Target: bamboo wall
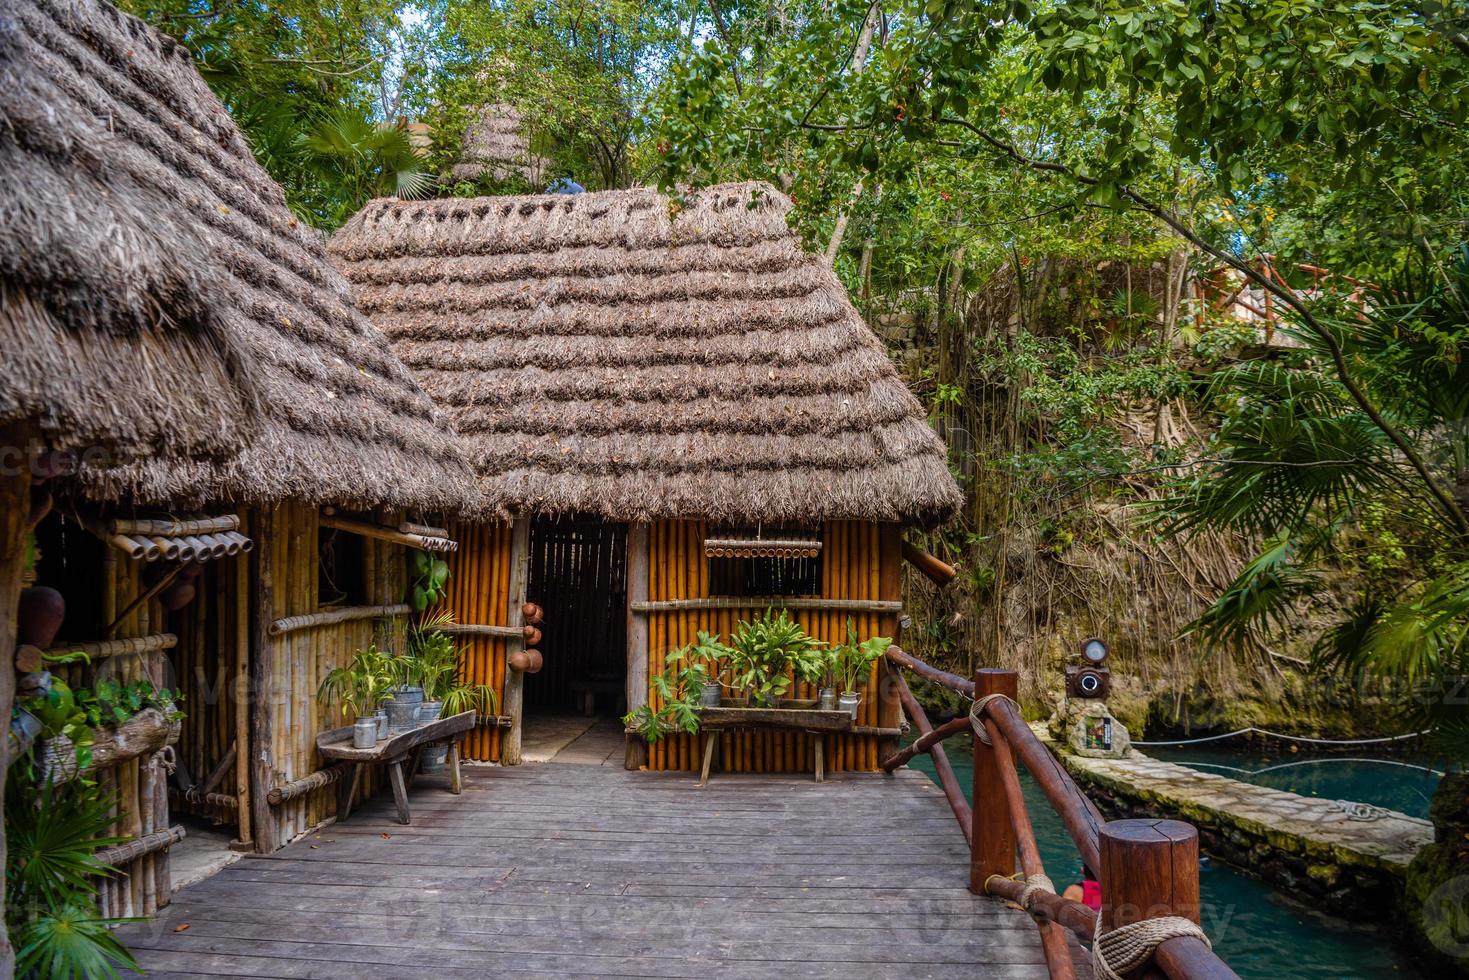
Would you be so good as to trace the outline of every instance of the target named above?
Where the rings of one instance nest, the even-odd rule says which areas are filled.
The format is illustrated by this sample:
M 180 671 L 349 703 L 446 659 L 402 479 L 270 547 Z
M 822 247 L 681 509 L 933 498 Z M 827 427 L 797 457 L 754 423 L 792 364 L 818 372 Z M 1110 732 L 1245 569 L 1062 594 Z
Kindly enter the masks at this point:
M 900 547 L 894 529 L 869 522 L 833 521 L 825 523 L 822 557 L 822 597 L 834 599 L 900 599 L 900 589 L 893 588 Z M 709 597 L 709 565 L 702 552 L 707 525 L 697 521 L 660 521 L 649 526 L 649 601 Z M 722 733 L 719 757 L 724 770 L 740 772 L 801 772 L 814 770 L 814 736 L 799 732 L 753 731 Z M 717 632 L 728 643 L 738 621 L 762 614 L 767 604 L 756 600 L 746 609 L 655 612 L 648 614 L 648 671 L 650 679 L 662 671 L 667 653 L 693 641 L 698 630 Z M 896 636 L 895 615 L 798 610 L 792 614 L 811 635 L 830 644 L 845 643 L 848 615 L 861 640 L 876 635 Z M 827 742 L 826 766 L 829 771 L 868 771 L 878 769 L 878 737 L 870 735 L 830 735 Z M 648 747 L 648 768 L 659 770 L 696 770 L 701 763 L 704 734 L 680 734 L 662 739 Z M 857 725 L 878 727 L 877 666 L 864 689 Z M 798 682 L 789 697 L 816 698 L 814 686 Z M 649 690 L 655 708 L 658 704 L 656 693 Z
M 252 755 L 266 760 L 265 770 L 252 780 L 251 795 L 257 798 L 255 813 L 261 813 L 259 802 L 269 790 L 306 776 L 324 766 L 315 749 L 315 737 L 322 731 L 352 723 L 335 705 L 320 704 L 315 695 L 323 677 L 332 669 L 348 662 L 355 651 L 375 642 L 380 648 L 403 651 L 404 619 L 387 624 L 376 618 L 305 628 L 264 638 L 258 655 L 263 659 L 255 676 L 270 678 L 263 690 L 253 691 L 257 711 L 263 698 L 267 745 L 252 745 Z M 264 571 L 264 602 L 260 614 L 263 622 L 318 611 L 318 510 L 313 506 L 287 502 L 274 508 L 261 524 L 255 553 Z M 328 786 L 270 808 L 274 826 L 272 836 L 255 827 L 256 849 L 269 849 L 313 828 L 336 813 L 335 787 Z M 406 589 L 404 547 L 372 539 L 363 539 L 369 604 L 401 603 Z M 358 793 L 359 800 L 372 793 L 374 772 Z M 396 524 L 397 516 L 384 519 Z
M 67 561 L 81 561 L 89 565 L 84 575 L 68 581 L 63 592 L 68 610 L 60 639 L 71 641 L 102 640 L 100 625 L 85 622 L 87 608 L 97 608 L 102 626 L 112 621 L 147 589 L 143 579 L 144 564 L 121 557 L 115 549 L 98 547 L 91 556 L 67 554 Z M 105 835 L 135 837 L 168 827 L 167 773 L 161 752 L 126 760 L 88 774 L 105 791 L 116 792 L 115 821 Z M 118 875 L 100 879 L 100 912 L 107 916 L 148 915 L 167 904 L 171 891 L 167 852 L 155 852 L 121 865 Z M 53 673 L 73 687 L 91 687 L 100 676 L 126 682 L 146 676 L 159 686 L 167 686 L 171 676 L 163 650 L 108 658 L 52 668 Z M 154 600 L 148 600 L 120 621 L 111 638 L 126 639 L 165 631 L 164 609 Z M 80 581 L 97 590 L 92 596 L 81 595 Z M 90 607 L 89 603 L 100 598 L 100 607 Z M 40 585 L 52 584 L 38 579 Z
M 509 621 L 509 590 L 512 524 L 502 523 L 489 525 L 461 523 L 450 532 L 460 547 L 447 558 L 451 569 L 445 606 L 459 624 L 506 625 Z M 461 636 L 457 638 L 461 652 L 461 673 L 467 682 L 489 684 L 494 688 L 500 712 L 504 712 L 506 669 L 506 644 L 502 638 Z M 500 761 L 502 733 L 498 728 L 481 726 L 471 731 L 463 745 L 464 758 L 479 761 Z
M 236 751 L 236 762 L 212 791 L 213 795 L 235 797 L 235 806 L 188 801 L 177 789 L 170 793 L 171 809 L 233 828 L 238 841 L 250 842 L 248 819 L 248 734 L 242 739 L 241 699 L 248 698 L 249 631 L 248 557 L 242 555 L 203 563 L 193 601 L 169 617 L 167 629 L 179 638 L 171 657 L 173 673 L 165 685 L 182 690 L 184 716 L 180 738 L 175 748 L 179 764 L 195 784 L 202 784 L 237 743 L 244 741 L 244 751 Z M 249 514 L 242 512 L 240 533 L 250 537 Z M 241 823 L 241 797 L 244 801 L 245 820 Z

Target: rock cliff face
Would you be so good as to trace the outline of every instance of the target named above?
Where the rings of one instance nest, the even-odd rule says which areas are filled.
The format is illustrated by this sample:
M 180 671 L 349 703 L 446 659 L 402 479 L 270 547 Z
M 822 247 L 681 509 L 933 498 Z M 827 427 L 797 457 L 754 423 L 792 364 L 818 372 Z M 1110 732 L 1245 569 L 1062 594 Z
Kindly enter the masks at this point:
M 1419 953 L 1449 975 L 1469 977 L 1469 773 L 1450 773 L 1444 777 L 1431 805 L 1430 818 L 1434 827 L 1434 841 L 1420 851 L 1407 870 L 1403 905 L 1406 930 Z

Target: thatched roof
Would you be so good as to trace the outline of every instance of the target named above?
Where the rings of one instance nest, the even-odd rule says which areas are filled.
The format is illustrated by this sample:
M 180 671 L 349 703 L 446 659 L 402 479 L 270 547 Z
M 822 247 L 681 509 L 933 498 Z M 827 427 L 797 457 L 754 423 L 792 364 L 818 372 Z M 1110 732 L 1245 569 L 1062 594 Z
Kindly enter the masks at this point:
M 533 153 L 526 135 L 522 114 L 512 105 L 497 103 L 481 108 L 466 128 L 461 147 L 460 158 L 450 170 L 454 179 L 475 181 L 487 173 L 495 181 L 503 181 L 514 175 L 521 176 L 534 185 L 543 181 L 547 168 L 547 161 Z
M 489 501 L 519 512 L 592 512 L 616 519 L 695 517 L 744 522 L 844 518 L 932 521 L 948 514 L 960 501 L 939 438 L 825 262 L 803 250 L 785 220 L 790 202 L 765 184 L 714 187 L 688 196 L 672 219 L 669 200 L 653 190 L 415 202 L 377 200 L 348 222 L 328 247 L 357 288 L 358 300 L 465 438 Z
M 100 0 L 10 0 L 0 12 L 0 165 L 5 175 L 0 221 L 0 418 L 32 418 L 58 440 L 106 440 L 137 457 L 122 468 L 89 474 L 92 493 L 162 503 L 225 497 L 245 502 L 288 498 L 452 510 L 475 501 L 471 475 L 451 430 L 375 329 L 352 307 L 346 284 L 326 260 L 319 234 L 299 224 L 182 46 Z

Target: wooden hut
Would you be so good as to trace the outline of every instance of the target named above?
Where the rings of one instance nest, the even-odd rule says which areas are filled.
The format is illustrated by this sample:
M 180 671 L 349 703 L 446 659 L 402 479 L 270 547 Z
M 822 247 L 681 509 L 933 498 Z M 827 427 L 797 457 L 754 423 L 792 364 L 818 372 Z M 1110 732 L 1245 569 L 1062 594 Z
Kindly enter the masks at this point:
M 942 520 L 961 500 L 938 437 L 826 263 L 803 249 L 786 221 L 790 201 L 764 183 L 718 186 L 673 199 L 648 189 L 559 196 L 373 202 L 339 232 L 328 248 L 357 290 L 358 302 L 461 432 L 488 502 L 505 510 L 507 523 L 462 527 L 449 605 L 466 631 L 474 676 L 502 690 L 511 728 L 484 734 L 472 747 L 472 757 L 518 763 L 521 730 L 537 713 L 595 703 L 617 711 L 643 704 L 667 653 L 706 629 L 729 636 L 737 621 L 784 604 L 823 641 L 841 642 L 849 617 L 862 637 L 897 634 L 902 526 Z M 725 763 L 739 769 L 790 771 L 811 768 L 814 744 L 804 733 L 739 732 L 725 735 Z M 866 697 L 856 733 L 835 740 L 829 761 L 838 769 L 875 769 L 879 737 L 893 735 L 900 715 L 892 699 Z M 654 744 L 645 764 L 661 770 L 696 767 L 698 736 L 680 736 Z M 544 610 L 544 623 L 527 631 L 520 617 L 524 598 Z M 644 764 L 641 742 L 629 739 L 628 764 Z M 539 658 L 527 655 L 522 630 L 538 643 Z M 783 551 L 770 551 L 773 539 L 798 542 Z M 544 663 L 530 676 L 514 668 Z
M 372 326 L 351 305 L 346 284 L 327 261 L 319 234 L 298 222 L 182 46 L 101 0 L 15 0 L 0 19 L 0 160 L 9 178 L 0 200 L 0 421 L 5 427 L 0 650 L 15 651 L 16 601 L 23 574 L 62 593 L 66 612 L 52 650 L 85 650 L 91 662 L 54 669 L 72 686 L 92 686 L 102 676 L 182 689 L 184 719 L 96 772 L 119 795 L 117 832 L 132 837 L 120 877 L 103 883 L 104 913 L 151 913 L 170 893 L 166 848 L 179 838 L 171 818 L 185 812 L 226 827 L 238 846 L 267 851 L 334 812 L 324 789 L 302 791 L 301 780 L 321 768 L 313 737 L 340 721 L 314 697 L 323 674 L 377 637 L 391 644 L 406 613 L 404 552 L 425 541 L 398 530 L 404 520 L 436 525 L 477 505 L 472 473 L 450 427 Z M 13 671 L 3 669 L 0 692 L 8 709 Z M 12 447 L 34 447 L 17 465 Z

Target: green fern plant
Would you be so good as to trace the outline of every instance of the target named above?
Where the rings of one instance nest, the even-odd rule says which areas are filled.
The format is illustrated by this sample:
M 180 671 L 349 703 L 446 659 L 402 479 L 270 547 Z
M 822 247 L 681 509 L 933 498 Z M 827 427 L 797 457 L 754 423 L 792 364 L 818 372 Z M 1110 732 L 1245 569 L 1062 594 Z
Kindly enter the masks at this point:
M 141 969 L 110 928 L 132 919 L 102 919 L 95 914 L 97 895 L 96 877 L 116 872 L 93 856 L 97 849 L 126 841 L 126 837 L 105 836 L 113 821 L 114 796 L 81 779 L 58 785 L 48 781 L 38 784 L 27 769 L 16 768 L 6 789 L 5 812 L 7 835 L 6 874 L 6 920 L 16 951 L 16 975 L 73 978 L 118 977 L 118 968 L 141 973 Z

